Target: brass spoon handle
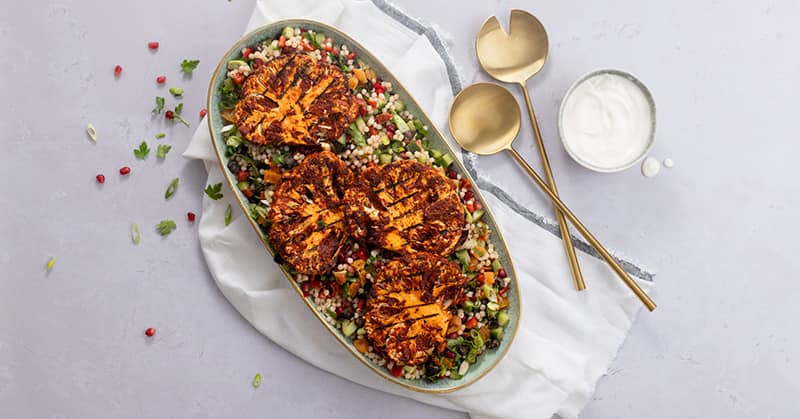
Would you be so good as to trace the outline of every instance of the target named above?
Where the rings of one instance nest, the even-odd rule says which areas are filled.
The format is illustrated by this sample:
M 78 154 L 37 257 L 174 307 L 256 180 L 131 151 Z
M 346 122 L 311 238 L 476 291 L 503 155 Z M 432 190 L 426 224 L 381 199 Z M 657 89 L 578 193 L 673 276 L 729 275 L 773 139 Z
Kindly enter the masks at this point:
M 554 192 L 549 189 L 544 181 L 527 163 L 517 151 L 513 148 L 509 146 L 508 150 L 525 170 L 546 195 L 550 198 L 554 205 L 572 222 L 575 227 L 587 240 L 592 245 L 623 281 L 641 301 L 650 312 L 656 308 L 656 304 L 622 268 L 603 246 L 580 221 L 560 199 Z
M 551 191 L 558 196 L 558 192 L 547 154 L 544 145 L 538 123 L 526 84 L 520 83 L 527 107 L 528 113 L 533 129 L 537 146 L 547 182 Z M 559 226 L 563 244 L 566 252 L 575 286 L 576 290 L 580 291 L 585 289 L 585 284 L 573 245 L 570 234 L 568 225 L 562 212 L 556 206 L 555 213 Z

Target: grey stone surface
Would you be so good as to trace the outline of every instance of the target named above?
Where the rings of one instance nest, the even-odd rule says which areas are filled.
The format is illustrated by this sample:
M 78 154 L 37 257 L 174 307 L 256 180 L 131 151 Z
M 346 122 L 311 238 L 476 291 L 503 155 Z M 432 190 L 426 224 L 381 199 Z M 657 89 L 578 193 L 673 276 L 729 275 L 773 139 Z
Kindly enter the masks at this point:
M 193 226 L 185 221 L 186 211 L 199 212 L 204 173 L 200 164 L 179 157 L 193 129 L 167 126 L 148 115 L 155 95 L 169 95 L 154 84 L 156 75 L 167 74 L 169 86 L 185 87 L 186 118 L 196 127 L 209 76 L 220 54 L 241 34 L 254 1 L 115 2 L 53 0 L 6 4 L 0 14 L 0 138 L 4 151 L 0 166 L 0 418 L 313 417 L 459 417 L 463 416 L 360 387 L 307 365 L 259 335 L 225 302 L 206 271 Z M 437 2 L 410 0 L 397 2 L 401 8 L 450 34 L 450 48 L 466 84 L 487 78 L 480 72 L 472 48 L 474 32 L 490 13 L 503 17 L 512 6 L 530 10 L 542 19 L 551 37 L 551 55 L 543 73 L 529 83 L 563 198 L 606 245 L 657 275 L 659 310 L 643 314 L 581 418 L 632 417 L 796 418 L 800 343 L 794 322 L 800 264 L 795 256 L 800 191 L 793 168 L 798 151 L 796 117 L 800 61 L 794 52 L 800 40 L 800 4 L 794 1 L 754 2 L 677 1 L 661 3 L 605 0 L 596 2 L 554 1 Z M 560 146 L 555 120 L 561 95 L 580 74 L 602 67 L 619 67 L 635 74 L 651 87 L 658 106 L 658 138 L 653 156 L 674 158 L 676 166 L 648 180 L 635 169 L 612 175 L 593 174 L 572 162 Z M 482 179 L 497 184 L 529 211 L 550 216 L 550 206 L 505 155 L 476 161 Z M 154 134 L 163 130 L 173 149 L 165 161 L 136 161 L 131 150 L 144 138 L 155 148 Z M 181 78 L 177 65 L 183 58 L 198 58 L 202 62 L 192 79 Z M 167 238 L 158 237 L 152 228 L 162 218 L 175 218 L 179 228 Z M 523 154 L 538 167 L 527 123 L 518 141 Z M 162 198 L 170 178 L 181 176 L 180 191 L 168 202 Z M 144 236 L 139 247 L 129 243 L 130 222 L 140 224 Z M 83 133 L 88 121 L 98 127 L 99 141 L 93 145 Z M 259 390 L 249 384 L 257 371 L 265 377 Z M 146 49 L 149 39 L 162 42 L 157 54 Z M 123 164 L 134 168 L 125 180 L 116 172 Z M 154 340 L 143 337 L 146 327 L 159 329 Z M 93 176 L 104 172 L 107 184 L 97 187 Z M 52 255 L 57 261 L 49 275 L 43 267 Z M 125 67 L 119 80 L 112 75 L 116 63 Z

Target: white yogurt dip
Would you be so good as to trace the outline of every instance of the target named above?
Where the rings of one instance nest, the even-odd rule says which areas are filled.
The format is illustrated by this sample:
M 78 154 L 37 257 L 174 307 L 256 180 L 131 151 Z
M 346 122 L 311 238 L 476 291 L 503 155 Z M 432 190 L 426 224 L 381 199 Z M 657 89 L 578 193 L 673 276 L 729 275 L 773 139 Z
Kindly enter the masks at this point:
M 559 118 L 559 127 L 562 141 L 569 154 L 580 164 L 591 169 L 604 172 L 610 172 L 622 170 L 635 164 L 645 156 L 653 144 L 655 125 L 655 108 L 649 92 L 640 82 L 628 74 L 614 70 L 602 70 L 590 74 L 576 82 L 568 92 L 562 103 Z

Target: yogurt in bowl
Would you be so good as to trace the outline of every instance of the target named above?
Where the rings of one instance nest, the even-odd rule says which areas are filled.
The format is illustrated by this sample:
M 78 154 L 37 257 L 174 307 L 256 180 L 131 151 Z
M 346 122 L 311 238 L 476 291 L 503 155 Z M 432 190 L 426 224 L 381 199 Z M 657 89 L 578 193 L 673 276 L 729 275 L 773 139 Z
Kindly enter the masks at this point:
M 631 74 L 617 70 L 596 70 L 578 79 L 570 88 L 561 103 L 558 123 L 561 140 L 568 154 L 578 163 L 587 168 L 600 172 L 617 172 L 635 165 L 645 157 L 654 144 L 656 119 L 654 101 L 647 87 Z

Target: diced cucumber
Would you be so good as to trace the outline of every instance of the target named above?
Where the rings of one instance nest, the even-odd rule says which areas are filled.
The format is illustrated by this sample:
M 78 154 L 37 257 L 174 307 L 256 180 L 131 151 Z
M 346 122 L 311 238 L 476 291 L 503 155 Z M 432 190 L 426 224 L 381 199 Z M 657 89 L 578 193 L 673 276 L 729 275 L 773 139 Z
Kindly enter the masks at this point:
M 363 327 L 358 329 L 357 329 L 356 333 L 358 336 L 362 336 L 367 333 Z
M 325 35 L 321 34 L 322 33 L 317 33 L 315 36 L 315 41 L 316 39 L 317 43 L 322 44 L 325 40 L 326 39 Z
M 498 272 L 501 267 L 499 260 L 495 259 L 493 261 L 491 266 L 493 271 L 496 273 Z
M 287 38 L 294 36 L 294 28 L 286 26 L 282 31 L 281 35 Z
M 400 100 L 396 100 L 394 103 L 394 109 L 398 112 L 405 110 L 405 104 Z
M 402 133 L 408 131 L 409 129 L 408 125 L 407 124 L 398 114 L 394 114 L 392 117 L 392 121 L 397 127 L 397 131 Z
M 385 95 L 378 95 L 377 101 L 377 106 L 376 108 L 380 110 L 381 109 L 386 105 L 388 101 L 387 100 L 385 97 Z
M 467 224 L 469 224 L 473 222 L 472 215 L 469 211 L 466 210 L 466 207 L 464 211 L 465 213 L 465 220 Z
M 486 304 L 486 308 L 489 310 L 495 311 L 496 313 L 499 309 L 499 304 L 495 302 L 490 302 Z
M 238 182 L 237 186 L 239 190 L 245 190 L 250 189 L 250 186 L 248 182 Z
M 473 312 L 477 308 L 479 308 L 480 304 L 475 302 L 471 300 L 468 300 L 464 302 L 463 307 L 464 311 L 469 312 Z
M 487 284 L 483 284 L 481 288 L 482 291 L 484 296 L 490 301 L 496 301 L 497 297 L 496 296 L 496 292 L 493 287 Z
M 247 62 L 240 60 L 236 59 L 238 60 L 232 60 L 228 62 L 227 66 L 228 70 L 231 70 L 238 69 L 240 66 L 247 65 Z
M 233 147 L 237 147 L 242 144 L 242 140 L 241 138 L 237 136 L 231 135 L 226 140 L 226 145 Z
M 499 312 L 497 316 L 497 321 L 498 325 L 503 326 L 505 326 L 510 321 L 510 317 L 507 312 L 508 311 L 502 310 L 504 311 Z
M 454 161 L 453 157 L 448 154 L 444 154 L 436 160 L 436 163 L 440 166 L 444 168 L 448 168 Z
M 504 332 L 502 327 L 498 327 L 496 328 L 490 329 L 490 334 L 493 339 L 497 339 L 498 340 L 502 339 L 503 335 L 503 331 Z
M 366 146 L 366 142 L 362 132 L 358 127 L 356 123 L 350 125 L 348 132 L 350 135 L 352 142 L 358 146 Z
M 443 153 L 441 151 L 434 149 L 429 150 L 429 152 L 433 159 L 438 159 L 443 156 Z
M 467 249 L 464 249 L 457 251 L 455 255 L 460 264 L 461 264 L 462 270 L 466 271 L 466 270 L 469 265 L 469 256 L 468 251 Z
M 384 164 L 388 164 L 392 162 L 392 155 L 388 154 L 380 154 L 379 157 L 379 164 L 384 165 Z
M 385 145 L 389 145 L 390 144 L 390 140 L 388 136 L 385 134 L 381 134 L 380 138 L 381 144 Z
M 472 222 L 475 222 L 479 220 L 484 215 L 485 211 L 481 209 L 475 211 L 471 214 Z
M 412 120 L 413 125 L 417 131 L 422 137 L 426 137 L 428 133 L 428 132 L 421 120 L 417 119 Z
M 368 130 L 368 128 L 365 122 L 362 117 L 358 117 L 355 122 L 357 124 L 356 125 L 361 132 L 367 132 Z
M 350 337 L 352 334 L 356 332 L 357 328 L 356 324 L 353 321 L 349 320 L 345 320 L 342 322 L 342 326 L 341 328 L 342 332 L 346 337 Z

